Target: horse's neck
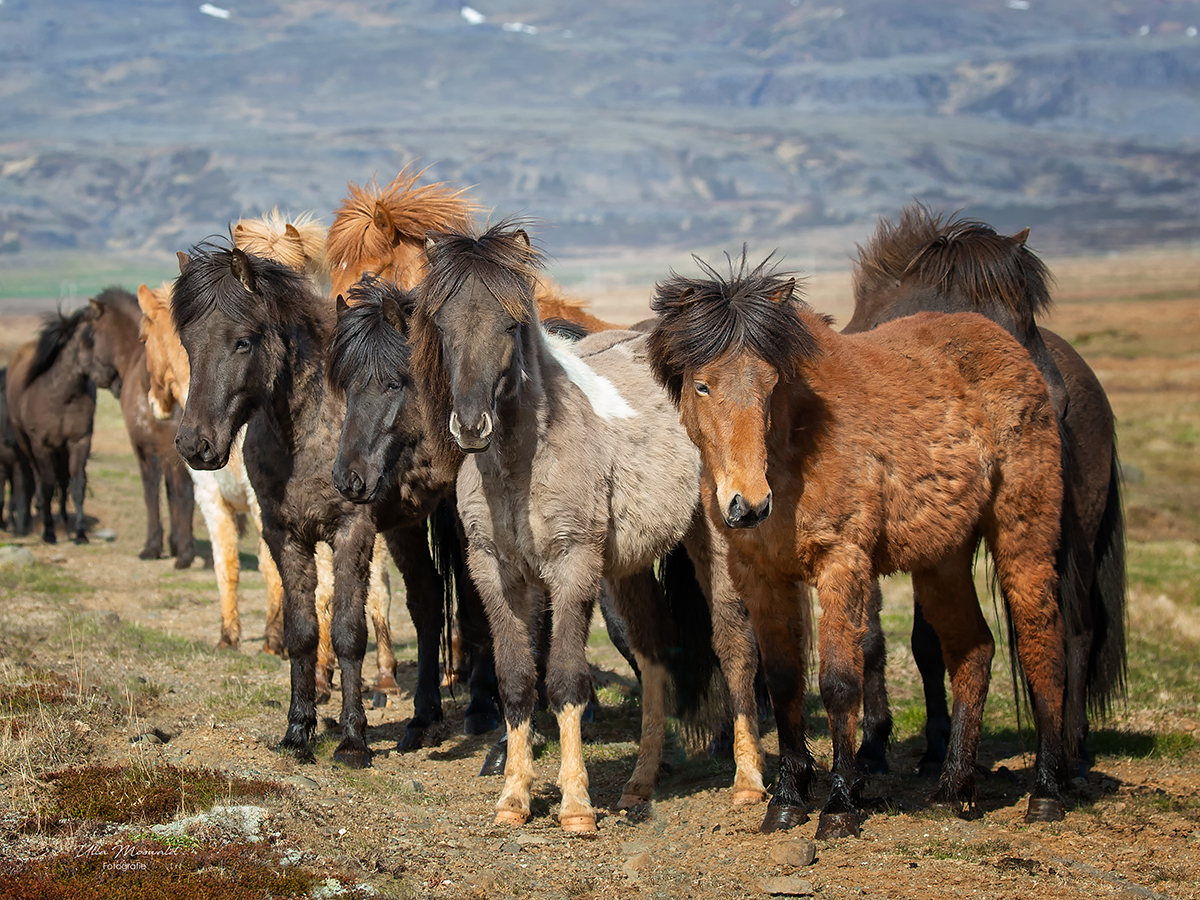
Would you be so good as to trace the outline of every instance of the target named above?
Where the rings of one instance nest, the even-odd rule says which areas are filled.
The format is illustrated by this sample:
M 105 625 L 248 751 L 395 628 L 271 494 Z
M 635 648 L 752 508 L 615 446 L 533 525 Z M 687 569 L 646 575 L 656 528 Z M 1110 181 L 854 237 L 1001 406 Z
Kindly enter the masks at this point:
M 116 338 L 117 349 L 113 363 L 119 375 L 124 379 L 129 371 L 131 365 L 135 364 L 139 356 L 139 351 L 144 353 L 144 346 L 138 337 L 138 329 L 137 324 L 126 318 L 124 326 L 117 329 Z
M 263 412 L 279 436 L 290 449 L 297 450 L 307 438 L 319 434 L 317 426 L 330 399 L 326 388 L 323 363 L 324 351 L 319 334 L 304 328 L 293 326 L 282 330 L 283 357 L 271 387 L 269 402 L 263 404 Z

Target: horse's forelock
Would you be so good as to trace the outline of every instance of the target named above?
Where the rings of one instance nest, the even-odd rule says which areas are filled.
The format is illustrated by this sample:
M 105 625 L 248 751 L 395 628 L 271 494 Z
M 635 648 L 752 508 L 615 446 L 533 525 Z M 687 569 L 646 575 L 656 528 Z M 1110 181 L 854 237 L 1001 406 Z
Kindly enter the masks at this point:
M 410 316 L 414 307 L 412 294 L 380 282 L 374 282 L 368 285 L 358 284 L 351 289 L 352 304 L 339 317 L 329 349 L 327 376 L 330 387 L 343 395 L 351 385 L 363 378 L 386 382 L 397 374 L 411 371 L 412 348 L 407 338 L 390 319 L 384 304 L 397 302 L 403 315 Z
M 727 354 L 749 352 L 787 376 L 797 373 L 801 364 L 816 353 L 817 341 L 798 312 L 806 305 L 789 293 L 790 275 L 767 270 L 767 261 L 749 272 L 745 269 L 743 257 L 743 268 L 725 278 L 706 265 L 710 279 L 687 278 L 674 273 L 657 285 L 650 307 L 660 317 L 649 342 L 656 375 L 678 404 L 684 373 L 708 365 Z
M 318 316 L 319 310 L 313 308 L 320 300 L 307 277 L 302 272 L 273 259 L 245 254 L 255 278 L 255 293 L 251 294 L 232 271 L 233 248 L 207 243 L 192 247 L 191 262 L 174 283 L 171 300 L 172 319 L 180 332 L 190 325 L 216 311 L 237 324 L 255 329 L 279 326 L 298 316 Z
M 535 289 L 542 262 L 542 255 L 518 229 L 516 220 L 504 220 L 481 234 L 461 233 L 432 233 L 436 248 L 430 259 L 429 269 L 421 290 L 422 303 L 431 315 L 470 278 L 478 279 L 511 317 L 524 324 L 536 319 Z

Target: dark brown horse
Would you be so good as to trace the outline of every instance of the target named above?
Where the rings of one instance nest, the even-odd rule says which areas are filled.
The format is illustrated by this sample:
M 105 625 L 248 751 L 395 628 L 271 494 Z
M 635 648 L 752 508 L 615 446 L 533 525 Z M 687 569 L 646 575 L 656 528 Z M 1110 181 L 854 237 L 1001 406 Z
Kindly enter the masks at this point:
M 194 497 L 192 480 L 174 445 L 177 420 L 159 421 L 151 410 L 149 394 L 150 377 L 146 361 L 146 349 L 139 337 L 142 313 L 135 295 L 112 286 L 90 301 L 94 345 L 91 370 L 92 379 L 98 388 L 111 390 L 120 402 L 123 418 L 140 471 L 147 516 L 147 532 L 145 544 L 138 556 L 142 559 L 157 559 L 162 555 L 164 534 L 160 512 L 159 485 L 165 481 L 170 527 L 168 547 L 178 569 L 188 568 L 195 557 L 193 534 Z
M 58 312 L 47 317 L 37 340 L 18 348 L 9 364 L 6 391 L 10 416 L 20 452 L 30 461 L 36 478 L 39 507 L 43 523 L 43 540 L 54 544 L 56 537 L 53 507 L 56 486 L 60 493 L 60 513 L 66 521 L 68 491 L 75 506 L 73 530 L 75 542 L 88 542 L 83 508 L 86 491 L 86 464 L 92 438 L 96 389 L 90 378 L 92 335 L 89 325 L 90 307 L 84 306 L 68 315 Z
M 1044 264 L 1027 246 L 1028 229 L 1008 237 L 982 222 L 935 214 L 918 203 L 904 208 L 896 222 L 881 220 L 871 241 L 860 249 L 854 272 L 855 311 L 843 333 L 857 333 L 918 311 L 979 312 L 1001 325 L 1024 345 L 1048 383 L 1062 429 L 1065 492 L 1062 529 L 1077 531 L 1075 560 L 1059 555 L 1059 601 L 1066 628 L 1068 661 L 1064 736 L 1077 759 L 1086 768 L 1088 712 L 1103 715 L 1123 692 L 1126 662 L 1125 629 L 1124 527 L 1113 412 L 1101 384 L 1083 358 L 1059 335 L 1038 327 L 1034 318 L 1050 305 L 1050 275 Z M 914 597 L 913 652 L 925 684 L 928 744 L 922 768 L 940 767 L 949 730 L 941 649 L 922 615 L 922 597 Z
M 863 701 L 864 643 L 873 578 L 896 571 L 909 571 L 928 603 L 924 612 L 942 641 L 955 695 L 951 741 L 934 801 L 970 815 L 976 803 L 975 762 L 994 646 L 972 584 L 972 557 L 981 536 L 992 553 L 1001 590 L 1015 629 L 1018 653 L 1033 696 L 1039 744 L 1027 820 L 1054 820 L 1064 815 L 1059 786 L 1066 772 L 1061 723 L 1064 676 L 1063 626 L 1055 599 L 1055 564 L 1062 490 L 1058 429 L 1044 381 L 1027 356 L 1004 330 L 980 316 L 922 314 L 855 336 L 840 335 L 794 296 L 795 280 L 761 265 L 750 270 L 744 258 L 726 279 L 707 266 L 705 279 L 673 276 L 658 285 L 651 305 L 660 318 L 650 337 L 650 358 L 704 459 L 705 501 L 712 521 L 727 528 L 732 576 L 753 617 L 776 715 L 781 755 L 779 784 L 762 830 L 772 830 L 802 822 L 813 773 L 803 714 L 806 678 L 796 582 L 812 584 L 820 597 L 820 688 L 834 744 L 830 794 L 817 828 L 819 838 L 858 834 L 860 782 L 854 752 L 858 715 Z
M 425 521 L 442 495 L 422 492 L 419 483 L 390 485 L 370 502 L 356 504 L 342 497 L 331 478 L 345 405 L 325 384 L 325 356 L 334 326 L 335 310 L 306 275 L 280 263 L 216 245 L 203 245 L 182 260 L 172 299 L 172 314 L 190 361 L 189 394 L 177 438 L 179 451 L 194 468 L 217 469 L 226 463 L 237 432 L 246 424 L 243 452 L 246 469 L 260 505 L 264 537 L 278 566 L 284 589 L 284 643 L 291 660 L 292 698 L 281 748 L 311 760 L 311 740 L 316 724 L 314 701 L 318 627 L 314 596 L 318 581 L 314 555 L 317 542 L 328 542 L 333 552 L 332 646 L 341 670 L 343 738 L 333 757 L 355 768 L 369 764 L 361 690 L 361 670 L 366 641 L 365 598 L 375 532 L 381 531 L 403 575 L 409 598 L 428 597 L 440 608 L 443 590 L 428 548 Z
M 616 330 L 590 336 L 569 348 L 553 340 L 540 328 L 535 289 L 540 258 L 523 230 L 503 221 L 480 234 L 431 235 L 426 246 L 429 264 L 412 324 L 412 368 L 427 389 L 437 435 L 451 463 L 466 454 L 457 481 L 457 506 L 467 533 L 469 569 L 483 598 L 493 636 L 509 745 L 504 787 L 496 806 L 495 822 L 520 825 L 529 818 L 534 767 L 530 737 L 535 700 L 537 631 L 547 601 L 552 611 L 545 687 L 560 728 L 561 826 L 572 831 L 596 830 L 582 753 L 580 721 L 591 691 L 585 649 L 590 619 L 604 579 L 625 622 L 642 676 L 643 717 L 637 764 L 621 795 L 620 805 L 643 803 L 652 795 L 662 756 L 666 683 L 672 674 L 678 690 L 708 688 L 708 677 L 691 667 L 711 667 L 715 646 L 730 687 L 737 732 L 735 800 L 761 800 L 762 784 L 753 683 L 756 659 L 748 621 L 725 572 L 723 541 L 699 510 L 699 459 L 664 392 L 655 384 L 645 360 L 645 336 Z M 653 576 L 655 559 L 666 557 L 665 571 L 676 573 L 682 542 L 696 568 L 690 604 L 684 614 Z M 711 605 L 711 630 L 696 627 Z
M 18 534 L 27 534 L 29 529 L 31 495 L 33 480 L 32 468 L 17 446 L 17 438 L 8 414 L 8 406 L 6 390 L 7 368 L 0 368 L 0 529 L 8 529 Z M 5 516 L 5 497 L 7 491 L 8 497 L 8 517 Z

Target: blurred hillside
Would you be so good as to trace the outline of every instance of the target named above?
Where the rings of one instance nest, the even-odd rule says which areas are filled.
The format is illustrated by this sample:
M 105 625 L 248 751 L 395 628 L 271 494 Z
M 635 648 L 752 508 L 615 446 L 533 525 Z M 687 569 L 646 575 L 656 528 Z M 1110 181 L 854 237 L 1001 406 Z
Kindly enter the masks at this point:
M 226 18 L 202 13 L 198 3 L 154 0 L 0 0 L 0 255 L 54 250 L 172 252 L 273 206 L 330 217 L 350 181 L 387 180 L 413 159 L 429 167 L 426 178 L 474 186 L 476 199 L 501 214 L 524 213 L 545 222 L 541 241 L 557 255 L 649 247 L 777 246 L 810 268 L 832 253 L 838 266 L 880 215 L 889 215 L 916 196 L 943 210 L 961 209 L 1010 231 L 1031 225 L 1037 250 L 1061 254 L 1200 242 L 1200 0 L 886 0 L 644 3 L 639 0 L 478 0 L 470 13 L 442 0 L 229 0 Z

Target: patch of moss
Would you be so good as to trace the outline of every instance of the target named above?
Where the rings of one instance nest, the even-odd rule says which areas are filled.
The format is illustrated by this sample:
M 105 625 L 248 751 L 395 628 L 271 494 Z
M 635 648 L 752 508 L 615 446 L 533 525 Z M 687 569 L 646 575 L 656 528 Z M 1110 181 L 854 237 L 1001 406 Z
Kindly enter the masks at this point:
M 264 849 L 247 844 L 210 849 L 199 847 L 167 847 L 158 841 L 142 840 L 89 848 L 89 853 L 63 853 L 46 860 L 0 863 L 0 878 L 4 883 L 6 900 L 83 900 L 102 896 L 106 900 L 164 900 L 185 896 L 192 900 L 222 900 L 244 898 L 302 897 L 308 894 L 318 882 L 316 876 L 302 869 L 284 866 Z M 353 891 L 341 897 L 361 896 Z
M 51 785 L 51 807 L 46 815 L 38 817 L 39 823 L 55 823 L 65 819 L 98 819 L 115 823 L 159 823 L 169 821 L 180 812 L 207 809 L 217 802 L 235 797 L 262 797 L 279 792 L 279 785 L 271 781 L 238 778 L 214 770 L 194 768 L 182 768 L 169 764 L 156 767 L 91 765 L 42 776 Z

